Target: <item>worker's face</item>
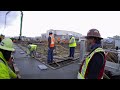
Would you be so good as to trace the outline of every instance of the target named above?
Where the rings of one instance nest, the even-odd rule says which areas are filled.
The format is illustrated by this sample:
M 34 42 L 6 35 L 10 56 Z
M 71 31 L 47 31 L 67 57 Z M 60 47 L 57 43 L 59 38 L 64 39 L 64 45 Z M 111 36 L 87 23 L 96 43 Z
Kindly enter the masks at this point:
M 94 38 L 87 38 L 87 51 L 90 51 L 91 49 L 92 44 L 93 45 L 95 41 Z
M 88 46 L 89 45 L 93 44 L 94 40 L 93 38 L 88 38 L 87 41 Z

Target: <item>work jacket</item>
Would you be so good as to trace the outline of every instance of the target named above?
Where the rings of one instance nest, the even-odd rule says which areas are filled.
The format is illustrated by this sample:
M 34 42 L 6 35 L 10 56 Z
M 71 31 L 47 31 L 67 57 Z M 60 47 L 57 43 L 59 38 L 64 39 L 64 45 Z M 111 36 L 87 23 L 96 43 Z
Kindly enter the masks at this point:
M 8 64 L 5 59 L 1 51 L 0 54 L 0 79 L 8 79 L 17 78 L 17 75 L 12 71 L 8 65 Z
M 77 46 L 76 43 L 75 37 L 72 37 L 69 42 L 69 47 L 76 47 Z

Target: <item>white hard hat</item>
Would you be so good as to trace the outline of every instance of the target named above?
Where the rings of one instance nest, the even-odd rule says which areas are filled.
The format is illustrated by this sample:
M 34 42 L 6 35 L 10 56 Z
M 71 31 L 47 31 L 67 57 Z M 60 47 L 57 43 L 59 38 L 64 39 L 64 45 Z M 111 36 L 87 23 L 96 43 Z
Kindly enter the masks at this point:
M 9 51 L 15 51 L 12 40 L 10 38 L 6 38 L 2 40 L 0 44 L 0 49 L 6 50 Z

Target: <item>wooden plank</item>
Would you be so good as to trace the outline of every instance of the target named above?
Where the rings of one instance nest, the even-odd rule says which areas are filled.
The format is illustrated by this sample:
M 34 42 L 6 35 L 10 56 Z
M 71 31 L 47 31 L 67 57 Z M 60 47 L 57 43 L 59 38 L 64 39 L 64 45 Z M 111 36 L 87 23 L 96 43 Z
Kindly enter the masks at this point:
M 111 79 L 104 73 L 103 72 L 103 77 L 107 79 Z
M 57 60 L 53 60 L 53 62 L 59 66 L 61 66 L 55 61 Z

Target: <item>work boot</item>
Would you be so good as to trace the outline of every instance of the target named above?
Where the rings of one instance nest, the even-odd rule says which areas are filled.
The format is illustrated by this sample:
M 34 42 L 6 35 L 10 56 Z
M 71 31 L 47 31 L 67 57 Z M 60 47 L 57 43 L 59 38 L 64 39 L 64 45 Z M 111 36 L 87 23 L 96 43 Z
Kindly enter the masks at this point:
M 51 63 L 50 60 L 47 60 L 47 64 L 50 64 Z

